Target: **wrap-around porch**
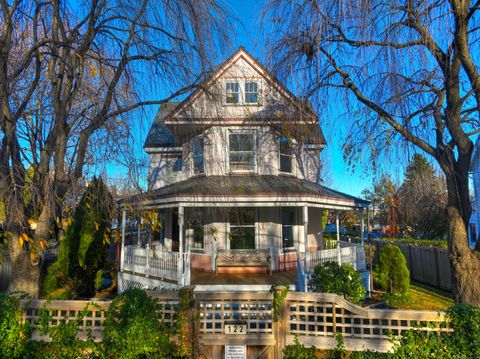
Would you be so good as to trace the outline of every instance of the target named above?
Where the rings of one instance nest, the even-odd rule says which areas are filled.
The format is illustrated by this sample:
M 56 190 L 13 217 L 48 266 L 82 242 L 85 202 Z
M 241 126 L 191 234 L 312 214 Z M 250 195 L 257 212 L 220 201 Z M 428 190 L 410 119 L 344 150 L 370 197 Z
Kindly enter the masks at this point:
M 299 290 L 306 290 L 306 275 L 318 264 L 329 261 L 349 262 L 358 270 L 366 269 L 363 246 L 364 220 L 364 210 L 367 204 L 348 196 L 331 198 L 324 196 L 320 200 L 295 194 L 277 194 L 275 198 L 255 194 L 239 195 L 232 190 L 233 195 L 211 196 L 191 196 L 180 198 L 179 194 L 164 196 L 155 196 L 151 199 L 139 201 L 134 205 L 123 205 L 122 218 L 122 245 L 119 277 L 120 291 L 129 287 L 166 288 L 176 288 L 188 285 L 204 286 L 221 285 L 225 290 L 229 286 L 239 286 L 287 284 Z M 324 241 L 322 219 L 326 209 L 331 211 L 358 210 L 360 220 L 360 245 L 340 241 L 339 221 L 337 216 L 337 231 L 336 240 Z

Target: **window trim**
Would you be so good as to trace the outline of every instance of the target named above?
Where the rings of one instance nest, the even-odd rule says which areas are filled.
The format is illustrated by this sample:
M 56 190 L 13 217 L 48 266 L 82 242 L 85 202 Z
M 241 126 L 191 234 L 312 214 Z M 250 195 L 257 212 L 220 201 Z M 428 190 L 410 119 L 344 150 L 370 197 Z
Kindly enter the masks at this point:
M 244 97 L 243 95 L 244 104 L 249 105 L 258 105 L 259 103 L 259 82 L 257 81 L 249 80 L 245 80 L 243 84 L 244 86 Z M 256 102 L 253 102 L 247 101 L 247 94 L 255 94 L 256 96 Z M 248 91 L 247 90 L 247 84 L 255 84 L 256 88 L 256 92 Z
M 240 82 L 237 80 L 231 79 L 233 80 L 227 80 L 226 79 L 224 88 L 225 92 L 224 103 L 227 105 L 238 105 L 242 103 L 241 98 L 242 100 Z M 230 85 L 231 84 L 236 84 L 237 86 L 237 92 L 232 91 L 227 89 L 228 85 Z M 235 102 L 229 102 L 228 100 L 229 94 L 233 94 L 233 99 L 235 99 L 235 94 L 237 94 L 237 101 Z
M 199 135 L 201 136 L 194 137 L 192 141 L 192 168 L 191 173 L 192 171 L 192 176 L 201 176 L 205 175 L 206 170 L 205 161 L 205 138 L 203 135 Z M 202 155 L 196 156 L 195 153 L 195 142 L 201 140 L 203 143 L 203 151 Z M 201 172 L 197 172 L 195 168 L 195 159 L 201 157 L 202 159 L 203 167 L 202 165 L 202 170 Z
M 258 219 L 259 213 L 258 208 L 254 207 L 235 207 L 230 209 L 239 210 L 243 209 L 248 210 L 254 210 L 254 222 L 253 226 L 254 230 L 254 249 L 260 249 L 259 236 L 259 226 L 258 228 L 259 221 L 259 217 Z M 230 213 L 229 211 L 228 216 L 226 223 L 227 224 L 226 229 L 226 244 L 225 248 L 229 250 L 231 247 L 231 240 L 229 237 L 231 234 L 231 226 Z M 234 227 L 239 228 L 251 228 L 253 225 L 234 225 Z
M 233 106 L 231 107 L 240 106 L 247 106 L 256 107 L 261 106 L 262 101 L 261 97 L 262 91 L 262 77 L 235 77 L 233 78 L 226 78 L 222 80 L 222 93 L 221 91 L 222 98 L 222 102 L 223 106 Z M 257 102 L 246 102 L 245 99 L 246 94 L 245 87 L 247 83 L 257 83 Z M 238 102 L 227 102 L 227 83 L 238 83 Z
M 232 129 L 227 131 L 227 142 L 228 140 L 227 147 L 227 173 L 256 173 L 258 169 L 257 156 L 257 131 L 253 130 Z M 252 148 L 253 156 L 253 170 L 232 170 L 230 163 L 230 135 L 236 135 L 234 134 L 247 135 L 253 135 L 253 150 Z M 242 152 L 247 152 L 246 150 Z
M 291 175 L 295 176 L 296 162 L 295 160 L 294 145 L 293 141 L 285 138 L 286 137 L 280 137 L 278 141 L 278 172 L 282 174 Z M 285 157 L 289 157 L 291 161 L 291 172 L 286 172 L 281 170 L 281 164 L 282 156 Z M 288 142 L 291 150 L 291 154 L 290 155 L 284 154 L 282 154 L 281 149 L 281 142 Z M 291 145 L 290 141 L 292 141 Z M 285 141 L 283 140 L 286 139 Z
M 296 220 L 297 222 L 297 211 L 296 207 L 281 207 L 280 210 L 280 214 L 281 218 L 280 218 L 282 234 L 282 245 L 281 249 L 283 253 L 286 253 L 294 251 L 296 249 L 295 244 L 297 237 L 296 231 L 297 227 Z M 284 247 L 283 228 L 284 228 L 283 217 L 283 211 L 288 209 L 293 211 L 293 224 L 289 225 L 292 229 L 293 242 L 293 246 L 289 247 Z

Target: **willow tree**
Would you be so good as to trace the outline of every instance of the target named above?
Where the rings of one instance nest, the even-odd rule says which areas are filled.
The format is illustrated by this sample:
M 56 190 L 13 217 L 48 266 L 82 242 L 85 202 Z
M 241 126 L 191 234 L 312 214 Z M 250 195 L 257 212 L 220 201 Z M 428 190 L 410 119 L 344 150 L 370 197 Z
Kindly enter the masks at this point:
M 468 175 L 473 147 L 472 141 L 480 131 L 480 86 L 479 63 L 480 1 L 441 0 L 363 1 L 271 0 L 266 8 L 266 16 L 276 35 L 270 44 L 270 52 L 278 74 L 298 79 L 303 88 L 305 96 L 313 98 L 318 105 L 333 99 L 335 94 L 345 101 L 346 116 L 345 121 L 351 125 L 344 147 L 346 156 L 353 159 L 368 152 L 372 161 L 385 154 L 401 155 L 409 147 L 414 151 L 422 151 L 435 159 L 445 175 L 448 192 L 449 253 L 452 265 L 456 301 L 480 305 L 480 244 L 474 251 L 468 247 L 467 226 L 471 210 L 468 183 Z
M 9 290 L 23 290 L 38 295 L 38 266 L 41 249 L 52 234 L 61 239 L 63 231 L 62 218 L 67 200 L 72 197 L 73 190 L 83 182 L 88 168 L 94 168 L 114 154 L 124 152 L 122 140 L 135 133 L 141 114 L 137 111 L 134 118 L 132 112 L 145 106 L 164 103 L 191 90 L 204 76 L 204 71 L 227 44 L 228 15 L 214 0 L 185 1 L 181 0 L 139 1 L 107 0 L 68 1 L 54 0 L 45 2 L 0 0 L 0 155 L 0 190 L 5 209 L 11 261 L 14 268 Z M 31 185 L 25 182 L 26 168 L 32 168 L 33 178 Z M 31 201 L 24 203 L 22 195 L 26 187 L 30 187 Z M 169 88 L 180 88 L 176 93 L 170 93 Z

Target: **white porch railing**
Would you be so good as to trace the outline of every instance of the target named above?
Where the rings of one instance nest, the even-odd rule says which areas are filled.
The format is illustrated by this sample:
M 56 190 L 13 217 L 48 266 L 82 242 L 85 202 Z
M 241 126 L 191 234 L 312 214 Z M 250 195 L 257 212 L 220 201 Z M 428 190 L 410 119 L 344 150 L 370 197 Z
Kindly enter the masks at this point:
M 122 270 L 129 271 L 139 274 L 143 274 L 147 277 L 153 276 L 162 279 L 166 279 L 176 281 L 178 280 L 177 273 L 177 265 L 179 258 L 179 254 L 176 252 L 164 252 L 157 249 L 151 248 L 148 245 L 144 248 L 140 247 L 137 245 L 130 245 L 123 248 L 124 252 L 124 260 Z
M 336 248 L 311 252 L 307 252 L 307 256 L 309 257 L 310 271 L 318 265 L 321 265 L 327 262 L 335 262 L 339 264 L 348 263 L 352 265 L 355 270 L 365 270 L 366 268 L 364 246 L 346 242 L 340 242 L 340 246 Z

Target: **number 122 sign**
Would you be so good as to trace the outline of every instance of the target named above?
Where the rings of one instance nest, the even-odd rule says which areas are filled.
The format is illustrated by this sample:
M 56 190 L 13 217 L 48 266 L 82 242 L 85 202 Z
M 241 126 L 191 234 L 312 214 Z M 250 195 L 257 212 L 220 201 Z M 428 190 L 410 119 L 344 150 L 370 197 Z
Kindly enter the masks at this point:
M 225 334 L 234 334 L 239 335 L 246 334 L 247 332 L 247 324 L 244 322 L 225 322 L 224 326 L 224 330 Z

